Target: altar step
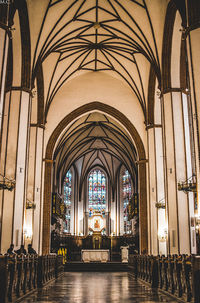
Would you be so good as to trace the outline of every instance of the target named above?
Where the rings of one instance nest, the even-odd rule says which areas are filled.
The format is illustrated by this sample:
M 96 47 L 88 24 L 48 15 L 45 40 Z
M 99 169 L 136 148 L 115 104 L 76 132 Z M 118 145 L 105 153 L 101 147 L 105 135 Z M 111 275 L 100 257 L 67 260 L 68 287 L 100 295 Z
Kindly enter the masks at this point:
M 81 262 L 69 262 L 65 264 L 65 271 L 68 272 L 120 272 L 125 271 L 123 272 L 129 271 L 129 267 L 127 263 L 115 262 L 100 263 L 94 262 L 87 263 Z

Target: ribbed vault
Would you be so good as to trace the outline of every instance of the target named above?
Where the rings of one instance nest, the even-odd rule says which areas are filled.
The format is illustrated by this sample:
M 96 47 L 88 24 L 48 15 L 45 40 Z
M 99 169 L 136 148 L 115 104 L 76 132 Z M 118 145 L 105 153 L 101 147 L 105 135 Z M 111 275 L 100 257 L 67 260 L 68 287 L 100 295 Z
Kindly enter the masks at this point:
M 137 174 L 137 164 L 136 166 L 137 153 L 134 145 L 129 135 L 121 125 L 107 115 L 96 112 L 87 114 L 78 119 L 63 133 L 56 148 L 54 153 L 55 169 L 55 182 L 59 188 L 59 182 L 61 182 L 61 188 L 66 173 L 71 166 L 76 166 L 76 167 L 80 174 L 80 195 L 81 193 L 82 185 L 90 170 L 95 166 L 102 167 L 106 172 L 109 178 L 110 183 L 114 192 L 115 188 L 117 173 L 122 165 L 128 169 L 132 177 L 133 182 L 136 186 Z
M 154 9 L 149 1 L 141 0 L 125 0 L 121 1 L 117 0 L 48 0 L 38 1 L 27 1 L 30 20 L 32 43 L 32 79 L 33 83 L 38 71 L 42 66 L 45 81 L 44 88 L 44 94 L 45 102 L 43 110 L 46 119 L 50 107 L 58 90 L 69 80 L 84 73 L 103 71 L 121 80 L 130 88 L 140 104 L 142 108 L 145 120 L 147 115 L 146 111 L 147 107 L 148 79 L 151 65 L 160 84 L 160 67 L 157 40 L 161 39 L 157 32 L 157 38 L 155 39 L 154 25 L 152 16 L 156 7 L 156 1 Z M 37 16 L 37 24 L 35 24 L 35 16 Z

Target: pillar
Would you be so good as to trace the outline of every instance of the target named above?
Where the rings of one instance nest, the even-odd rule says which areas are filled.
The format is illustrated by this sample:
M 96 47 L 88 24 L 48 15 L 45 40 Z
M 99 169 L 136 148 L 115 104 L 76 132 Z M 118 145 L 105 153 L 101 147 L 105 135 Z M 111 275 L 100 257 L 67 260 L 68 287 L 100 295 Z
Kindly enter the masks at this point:
M 163 97 L 163 113 L 164 131 L 165 149 L 165 153 L 164 158 L 165 156 L 166 180 L 166 199 L 168 218 L 168 253 L 175 254 L 179 253 L 179 238 L 178 221 L 178 217 L 177 192 L 177 185 L 175 167 L 175 149 L 174 142 L 173 121 L 172 102 L 172 98 L 171 93 L 166 93 Z
M 41 244 L 42 242 L 42 254 L 49 254 L 50 250 L 50 230 L 51 218 L 51 214 L 50 210 L 43 213 L 43 210 L 48 210 L 52 200 L 51 193 L 52 191 L 51 186 L 51 182 L 47 182 L 44 186 L 45 190 L 42 193 L 42 195 L 44 195 L 43 205 L 41 217 L 43 218 L 42 221 L 42 236 L 40 242 Z M 44 166 L 43 180 L 48 180 L 48 176 L 52 176 L 53 174 L 52 175 L 53 160 L 49 159 L 44 159 L 45 163 Z
M 20 99 L 20 110 L 19 119 L 18 140 L 16 166 L 16 183 L 15 190 L 14 209 L 13 232 L 13 243 L 18 247 L 23 241 L 23 229 L 22 229 L 24 221 L 24 208 L 26 204 L 26 188 L 27 166 L 27 149 L 29 136 L 28 132 L 29 130 L 29 126 L 30 120 L 29 122 L 30 99 L 30 93 L 21 90 Z
M 5 190 L 1 192 L 2 214 L 1 247 L 3 252 L 6 251 L 12 241 L 17 249 L 23 241 L 24 208 L 26 201 L 26 192 L 27 162 L 27 149 L 29 137 L 29 114 L 31 99 L 30 92 L 19 87 L 15 87 L 7 92 L 5 98 L 5 105 L 4 109 L 5 117 L 3 121 L 3 133 L 1 149 L 0 167 L 1 169 L 2 175 L 10 179 L 16 180 L 15 190 L 11 191 Z
M 149 163 L 148 167 L 149 191 L 149 225 L 150 233 L 149 231 L 150 239 L 150 254 L 157 255 L 158 253 L 158 225 L 157 227 L 158 221 L 158 212 L 156 206 L 157 199 L 156 180 L 156 166 L 155 159 L 156 161 L 155 154 L 155 135 L 154 128 L 152 127 L 147 129 L 148 145 L 148 155 Z
M 147 253 L 148 251 L 148 224 L 147 203 L 147 188 L 146 186 L 147 182 L 147 178 L 146 171 L 148 171 L 148 160 L 146 159 L 142 159 L 137 162 L 138 166 L 138 175 L 139 175 L 138 179 L 139 183 L 138 185 L 139 201 L 139 229 L 140 249 L 140 253 Z
M 186 6 L 186 11 L 187 23 L 185 31 L 186 33 L 187 50 L 189 74 L 190 86 L 191 99 L 192 103 L 193 121 L 195 145 L 196 169 L 197 191 L 197 209 L 196 216 L 200 217 L 200 160 L 200 72 L 199 68 L 200 62 L 200 54 L 199 50 L 200 44 L 200 10 L 199 1 L 189 0 L 185 0 Z
M 36 251 L 39 251 L 40 247 L 40 240 L 41 220 L 42 199 L 42 166 L 43 152 L 43 148 L 44 128 L 41 126 L 36 128 L 36 147 L 35 162 L 34 179 L 35 177 L 34 184 L 34 197 L 33 201 L 35 205 L 35 208 L 33 212 L 33 246 Z
M 189 118 L 189 100 L 187 95 L 183 93 L 182 96 L 183 116 L 184 125 L 185 145 L 186 162 L 187 166 L 186 167 L 187 179 L 191 178 L 194 172 L 193 161 L 195 160 L 193 154 L 192 156 L 192 151 L 193 149 L 191 145 L 191 130 Z M 188 196 L 188 204 L 189 214 L 190 232 L 191 252 L 192 254 L 196 254 L 197 252 L 196 242 L 195 225 L 194 219 L 195 215 L 194 210 L 194 193 L 189 191 Z
M 8 51 L 9 41 L 9 37 L 10 33 L 7 24 L 5 24 L 5 25 L 1 23 L 0 28 L 0 129 L 1 131 L 2 123 L 2 118 L 4 105 L 5 91 L 6 72 L 7 66 Z
M 184 121 L 182 99 L 182 93 L 180 89 L 172 89 L 163 95 L 163 102 L 165 146 L 166 173 L 167 195 L 168 217 L 169 239 L 169 253 L 173 254 L 176 253 L 191 253 L 190 223 L 190 217 L 188 196 L 182 191 L 178 191 L 177 186 L 178 182 L 187 180 L 187 165 L 185 141 Z

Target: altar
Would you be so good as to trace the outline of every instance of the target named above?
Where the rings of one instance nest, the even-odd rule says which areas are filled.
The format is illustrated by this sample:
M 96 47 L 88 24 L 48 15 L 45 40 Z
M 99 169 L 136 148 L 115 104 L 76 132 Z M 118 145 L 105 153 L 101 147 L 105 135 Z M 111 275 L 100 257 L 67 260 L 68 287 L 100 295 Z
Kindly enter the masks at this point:
M 106 249 L 94 249 L 90 250 L 86 249 L 83 249 L 81 252 L 82 257 L 82 261 L 86 263 L 87 262 L 101 262 L 105 263 L 109 261 L 110 259 L 110 251 Z

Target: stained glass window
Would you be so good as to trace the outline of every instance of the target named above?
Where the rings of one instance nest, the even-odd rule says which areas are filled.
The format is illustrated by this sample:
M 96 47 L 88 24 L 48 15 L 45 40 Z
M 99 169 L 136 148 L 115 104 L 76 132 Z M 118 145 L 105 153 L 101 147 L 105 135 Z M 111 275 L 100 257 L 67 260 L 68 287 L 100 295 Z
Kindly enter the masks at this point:
M 123 197 L 123 207 L 124 225 L 124 233 L 129 234 L 127 233 L 131 233 L 131 222 L 129 219 L 129 202 L 131 198 L 132 194 L 131 179 L 131 177 L 128 171 L 129 170 L 126 170 L 123 175 L 122 183 Z
M 65 232 L 70 233 L 70 229 L 71 211 L 71 207 L 72 189 L 72 175 L 70 171 L 68 171 L 65 178 L 64 183 L 64 202 L 66 206 L 66 217 L 64 229 Z
M 88 202 L 89 208 L 89 214 L 90 218 L 94 213 L 100 213 L 105 216 L 106 204 L 106 177 L 104 173 L 100 170 L 98 169 L 94 169 L 96 170 L 91 171 L 89 175 L 89 186 L 88 190 L 89 194 L 89 204 Z

